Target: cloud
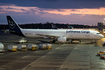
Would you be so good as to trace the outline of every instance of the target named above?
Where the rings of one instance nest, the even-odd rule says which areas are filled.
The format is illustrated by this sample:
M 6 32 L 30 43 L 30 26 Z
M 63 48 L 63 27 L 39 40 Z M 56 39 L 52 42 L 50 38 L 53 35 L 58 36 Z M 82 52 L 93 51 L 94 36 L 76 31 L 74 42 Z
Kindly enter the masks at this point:
M 1 10 L 0 14 L 5 13 L 13 12 L 18 13 L 23 13 L 36 14 L 50 14 L 63 15 L 68 15 L 75 14 L 79 14 L 84 16 L 85 15 L 105 15 L 105 7 L 98 8 L 94 8 L 88 9 L 90 8 L 75 9 L 47 9 L 35 7 L 26 7 L 18 6 L 12 5 L 14 6 L 0 6 L 0 12 Z
M 0 14 L 6 13 L 8 12 L 0 12 Z
M 55 14 L 66 15 L 76 14 L 87 15 L 105 15 L 105 8 L 103 7 L 101 8 L 96 8 L 90 9 L 86 8 L 82 9 L 64 9 L 56 10 L 58 9 L 54 10 L 56 9 L 50 10 L 45 10 L 43 11 L 51 14 Z
M 26 7 L 14 6 L 0 6 L 0 11 L 7 12 L 11 12 L 22 13 L 27 12 L 38 11 L 39 13 L 39 11 L 37 7 Z

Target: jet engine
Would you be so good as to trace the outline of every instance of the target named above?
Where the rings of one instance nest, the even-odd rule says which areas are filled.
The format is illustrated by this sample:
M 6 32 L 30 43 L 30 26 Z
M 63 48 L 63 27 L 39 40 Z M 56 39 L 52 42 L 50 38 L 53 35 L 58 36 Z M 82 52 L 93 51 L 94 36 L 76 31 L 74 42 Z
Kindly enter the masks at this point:
M 66 42 L 67 41 L 66 37 L 59 37 L 57 40 L 57 41 L 62 42 Z

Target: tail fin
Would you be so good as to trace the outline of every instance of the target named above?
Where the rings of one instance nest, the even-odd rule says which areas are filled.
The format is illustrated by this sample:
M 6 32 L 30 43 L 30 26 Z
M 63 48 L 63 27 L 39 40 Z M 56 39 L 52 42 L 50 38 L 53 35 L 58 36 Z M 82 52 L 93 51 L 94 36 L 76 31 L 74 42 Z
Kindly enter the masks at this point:
M 73 27 L 68 25 L 67 24 L 68 28 L 69 29 L 73 29 Z
M 52 25 L 52 29 L 59 29 L 55 26 L 57 25 L 51 24 Z
M 11 16 L 7 16 L 7 18 L 9 29 L 10 33 L 15 34 L 20 36 L 24 36 L 21 31 L 21 29 L 18 25 L 12 18 Z

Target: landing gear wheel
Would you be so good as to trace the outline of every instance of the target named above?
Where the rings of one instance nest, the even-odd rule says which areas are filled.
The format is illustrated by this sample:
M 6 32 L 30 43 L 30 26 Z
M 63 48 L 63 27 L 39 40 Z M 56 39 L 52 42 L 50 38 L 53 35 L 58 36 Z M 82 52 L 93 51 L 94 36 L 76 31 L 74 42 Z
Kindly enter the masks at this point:
M 52 41 L 49 42 L 51 43 L 55 43 L 57 41 L 54 40 Z
M 72 45 L 72 40 L 71 43 Z
M 72 38 L 71 43 L 72 44 L 74 40 Z
M 79 40 L 79 43 L 81 43 L 81 40 Z

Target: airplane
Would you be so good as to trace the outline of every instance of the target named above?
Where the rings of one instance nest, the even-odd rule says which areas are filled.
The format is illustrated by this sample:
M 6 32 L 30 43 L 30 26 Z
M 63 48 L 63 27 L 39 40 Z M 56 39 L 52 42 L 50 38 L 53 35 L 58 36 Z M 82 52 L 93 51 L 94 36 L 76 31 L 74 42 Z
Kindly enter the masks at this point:
M 70 39 L 72 40 L 70 41 L 75 40 L 83 40 L 81 39 L 90 40 L 98 40 L 104 37 L 105 36 L 101 34 L 97 31 L 93 30 L 79 29 L 66 29 L 68 30 L 64 29 L 24 29 L 20 28 L 18 24 L 15 22 L 11 16 L 7 16 L 7 20 L 9 27 L 9 29 L 10 33 L 21 36 L 26 37 L 28 37 L 35 38 L 39 36 L 39 37 L 42 36 L 51 38 L 53 40 L 50 42 L 55 43 L 56 41 L 61 42 L 66 42 Z
M 52 23 L 52 25 L 51 23 L 52 29 L 59 29 L 56 25 Z M 73 26 L 71 26 L 67 25 L 68 28 L 66 29 L 74 29 Z
M 52 23 L 52 25 L 51 23 L 52 29 L 59 29 L 56 25 Z M 66 29 L 75 29 L 71 26 L 67 25 L 68 28 Z
M 52 25 L 52 29 L 58 29 L 56 26 L 56 24 L 55 26 L 52 22 L 51 27 Z
M 73 26 L 66 25 L 68 26 L 68 29 L 74 29 Z

